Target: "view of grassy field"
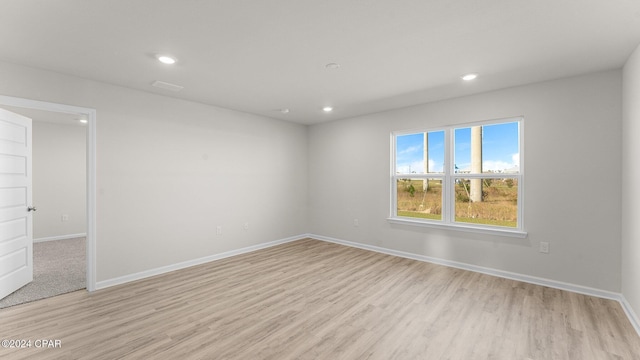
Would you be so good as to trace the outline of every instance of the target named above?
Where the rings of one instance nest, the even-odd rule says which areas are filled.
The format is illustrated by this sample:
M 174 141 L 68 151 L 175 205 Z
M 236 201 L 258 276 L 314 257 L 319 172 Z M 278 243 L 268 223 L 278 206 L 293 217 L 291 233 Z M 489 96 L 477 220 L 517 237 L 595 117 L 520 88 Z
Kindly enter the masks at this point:
M 483 202 L 470 202 L 469 197 L 469 179 L 460 179 L 455 188 L 455 221 L 459 222 L 510 227 L 517 227 L 517 200 L 518 186 L 517 179 L 505 178 L 501 179 L 484 179 L 483 184 Z M 431 179 L 425 192 L 423 179 L 399 179 L 397 185 L 397 216 L 442 220 L 442 182 L 438 179 Z

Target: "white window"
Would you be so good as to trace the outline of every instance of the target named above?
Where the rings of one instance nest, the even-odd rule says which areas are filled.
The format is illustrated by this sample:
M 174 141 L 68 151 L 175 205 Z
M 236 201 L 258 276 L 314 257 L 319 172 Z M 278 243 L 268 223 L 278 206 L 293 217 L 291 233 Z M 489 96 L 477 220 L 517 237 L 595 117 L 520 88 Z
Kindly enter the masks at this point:
M 523 118 L 505 119 L 431 129 L 422 129 L 415 131 L 400 131 L 392 133 L 391 196 L 391 222 L 440 227 L 454 227 L 461 230 L 495 233 L 503 235 L 524 237 L 523 214 L 523 186 L 524 180 L 522 144 Z

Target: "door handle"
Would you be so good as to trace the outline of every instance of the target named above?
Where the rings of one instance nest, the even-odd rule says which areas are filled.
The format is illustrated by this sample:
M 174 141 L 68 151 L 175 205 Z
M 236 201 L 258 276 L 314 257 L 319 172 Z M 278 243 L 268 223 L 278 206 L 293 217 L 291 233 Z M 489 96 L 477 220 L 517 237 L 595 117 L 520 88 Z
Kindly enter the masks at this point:
M 27 211 L 29 212 L 34 211 L 34 213 L 37 209 L 36 207 L 28 207 Z

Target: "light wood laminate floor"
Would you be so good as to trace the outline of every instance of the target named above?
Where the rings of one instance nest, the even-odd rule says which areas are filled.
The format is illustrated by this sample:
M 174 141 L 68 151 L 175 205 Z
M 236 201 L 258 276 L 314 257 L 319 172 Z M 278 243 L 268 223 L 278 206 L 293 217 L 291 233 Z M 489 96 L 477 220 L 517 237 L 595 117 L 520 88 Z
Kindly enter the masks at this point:
M 640 340 L 617 302 L 343 246 L 315 240 L 301 240 L 91 293 L 81 291 L 0 310 L 0 339 L 23 339 L 35 341 L 39 339 L 61 340 L 61 348 L 0 349 L 1 359 L 352 359 L 640 359 Z

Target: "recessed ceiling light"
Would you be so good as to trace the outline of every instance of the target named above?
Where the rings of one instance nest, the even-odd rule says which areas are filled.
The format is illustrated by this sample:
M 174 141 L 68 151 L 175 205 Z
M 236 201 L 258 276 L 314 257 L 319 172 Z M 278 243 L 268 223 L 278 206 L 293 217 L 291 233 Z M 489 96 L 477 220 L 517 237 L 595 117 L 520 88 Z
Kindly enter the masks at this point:
M 83 118 L 78 120 L 80 121 L 79 122 L 83 124 L 87 124 L 88 122 L 88 120 Z
M 478 75 L 479 74 L 473 73 L 469 73 L 471 74 L 467 74 L 463 76 L 462 75 L 462 79 L 466 81 L 470 81 L 476 79 Z
M 327 113 L 332 111 L 333 109 L 334 108 L 330 106 L 326 106 L 321 109 L 325 112 L 327 112 Z
M 284 114 L 286 114 L 290 112 L 290 109 L 286 108 L 281 108 L 283 109 L 279 109 L 280 112 Z
M 324 66 L 328 69 L 336 69 L 340 68 L 341 65 L 337 63 L 329 63 Z
M 158 55 L 157 58 L 162 63 L 170 65 L 176 63 L 176 59 L 172 57 L 165 55 Z

